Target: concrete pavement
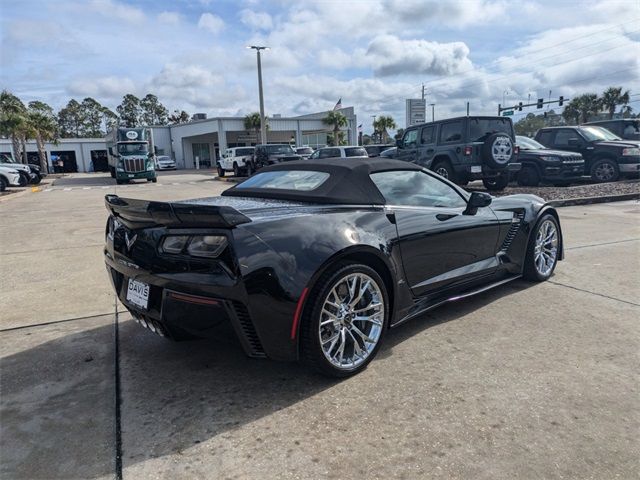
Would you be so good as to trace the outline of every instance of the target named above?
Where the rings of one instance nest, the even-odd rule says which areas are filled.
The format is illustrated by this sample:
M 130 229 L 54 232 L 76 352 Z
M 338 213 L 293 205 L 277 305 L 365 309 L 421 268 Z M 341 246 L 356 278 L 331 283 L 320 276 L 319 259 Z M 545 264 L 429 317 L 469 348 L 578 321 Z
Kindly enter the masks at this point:
M 339 382 L 317 377 L 298 365 L 247 359 L 233 340 L 171 343 L 140 328 L 125 314 L 120 315 L 118 353 L 114 339 L 113 297 L 100 254 L 104 231 L 103 185 L 92 177 L 87 191 L 82 183 L 10 199 L 0 204 L 0 286 L 4 299 L 0 327 L 1 472 L 3 478 L 112 478 L 116 473 L 116 453 L 121 443 L 123 478 L 636 478 L 640 469 L 639 318 L 640 308 L 640 207 L 636 201 L 560 209 L 568 255 L 550 282 L 534 285 L 518 281 L 475 298 L 442 307 L 390 333 L 377 359 L 360 376 Z M 164 200 L 216 195 L 229 185 L 210 181 L 206 174 L 192 178 L 164 173 L 158 183 L 120 189 L 119 195 Z M 120 371 L 120 415 L 116 415 L 116 357 Z

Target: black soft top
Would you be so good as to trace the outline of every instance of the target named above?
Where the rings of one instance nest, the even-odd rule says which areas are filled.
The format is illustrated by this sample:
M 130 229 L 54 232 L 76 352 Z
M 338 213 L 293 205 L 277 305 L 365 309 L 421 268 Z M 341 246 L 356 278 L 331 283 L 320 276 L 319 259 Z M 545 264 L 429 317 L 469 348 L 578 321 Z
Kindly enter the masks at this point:
M 370 174 L 383 171 L 400 170 L 420 171 L 422 168 L 412 163 L 381 157 L 373 158 L 359 158 L 293 161 L 280 163 L 263 168 L 256 175 L 266 172 L 279 171 L 315 171 L 329 173 L 330 177 L 314 190 L 304 191 L 269 188 L 238 188 L 241 183 L 223 192 L 223 196 L 264 198 L 328 204 L 370 205 L 374 204 L 383 205 L 385 200 L 371 179 Z

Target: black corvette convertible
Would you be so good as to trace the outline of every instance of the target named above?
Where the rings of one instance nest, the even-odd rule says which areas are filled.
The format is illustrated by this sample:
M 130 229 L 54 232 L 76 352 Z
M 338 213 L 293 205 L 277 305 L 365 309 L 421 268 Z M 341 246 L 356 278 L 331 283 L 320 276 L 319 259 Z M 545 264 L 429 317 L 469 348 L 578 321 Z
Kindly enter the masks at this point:
M 548 279 L 564 253 L 558 213 L 536 196 L 518 195 L 495 198 L 480 192 L 469 193 L 427 170 L 408 163 L 388 159 L 357 159 L 316 162 L 289 162 L 268 167 L 217 197 L 170 203 L 126 199 L 107 194 L 106 203 L 109 212 L 104 253 L 108 272 L 120 299 L 138 322 L 160 335 L 175 339 L 212 336 L 222 324 L 232 327 L 247 355 L 282 360 L 300 359 L 325 374 L 342 377 L 361 371 L 373 359 L 383 340 L 385 331 L 445 302 L 473 295 L 520 277 L 539 282 Z

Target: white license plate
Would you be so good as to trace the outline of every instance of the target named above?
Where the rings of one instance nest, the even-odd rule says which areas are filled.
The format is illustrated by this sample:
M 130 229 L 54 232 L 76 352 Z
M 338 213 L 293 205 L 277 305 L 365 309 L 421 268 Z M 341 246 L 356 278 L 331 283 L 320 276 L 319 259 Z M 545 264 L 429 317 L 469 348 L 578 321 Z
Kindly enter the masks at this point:
M 147 309 L 150 286 L 145 283 L 131 279 L 128 279 L 128 288 L 126 298 L 128 302 L 144 309 Z
M 482 171 L 482 167 L 480 166 L 471 166 L 471 173 L 481 173 Z

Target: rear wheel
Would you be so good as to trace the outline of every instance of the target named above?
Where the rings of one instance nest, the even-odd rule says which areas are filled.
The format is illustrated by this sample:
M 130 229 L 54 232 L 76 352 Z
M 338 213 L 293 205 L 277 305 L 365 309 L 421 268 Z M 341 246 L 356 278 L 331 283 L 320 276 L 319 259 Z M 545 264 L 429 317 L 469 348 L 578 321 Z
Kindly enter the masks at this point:
M 449 162 L 442 161 L 437 163 L 432 169 L 435 173 L 448 180 L 452 182 L 456 182 L 456 176 L 454 171 Z
M 523 165 L 523 166 L 519 173 L 518 172 L 517 183 L 521 186 L 536 187 L 540 184 L 540 176 L 538 172 L 537 168 L 531 165 Z
M 42 176 L 40 174 L 36 174 L 31 180 L 31 184 L 36 185 L 40 184 L 42 180 Z
M 235 177 L 239 177 L 240 175 L 240 170 L 237 163 L 235 162 L 234 161 L 233 168 L 233 172 Z
M 155 177 L 151 180 L 153 183 L 157 183 L 157 177 Z
M 387 327 L 389 312 L 388 295 L 383 281 L 376 271 L 366 265 L 354 263 L 339 263 L 332 269 L 323 274 L 309 297 L 301 329 L 302 355 L 305 362 L 322 374 L 334 377 L 347 377 L 362 371 L 375 356 L 380 346 Z
M 217 168 L 217 173 L 218 177 L 224 177 L 225 175 L 225 171 L 218 163 Z
M 483 184 L 488 191 L 501 191 L 507 186 L 509 181 L 509 177 L 508 173 L 504 173 L 499 175 L 495 177 L 483 179 Z
M 0 192 L 1 192 L 5 191 L 8 185 L 8 183 L 6 179 L 4 177 L 0 176 Z
M 608 182 L 613 182 L 619 179 L 619 169 L 617 164 L 614 160 L 608 159 L 601 159 L 594 163 L 591 169 L 591 177 L 593 181 L 601 183 Z
M 560 245 L 560 231 L 558 223 L 555 217 L 551 214 L 547 214 L 540 218 L 531 234 L 526 254 L 523 274 L 525 279 L 538 282 L 547 280 L 552 274 L 556 266 L 558 258 Z

